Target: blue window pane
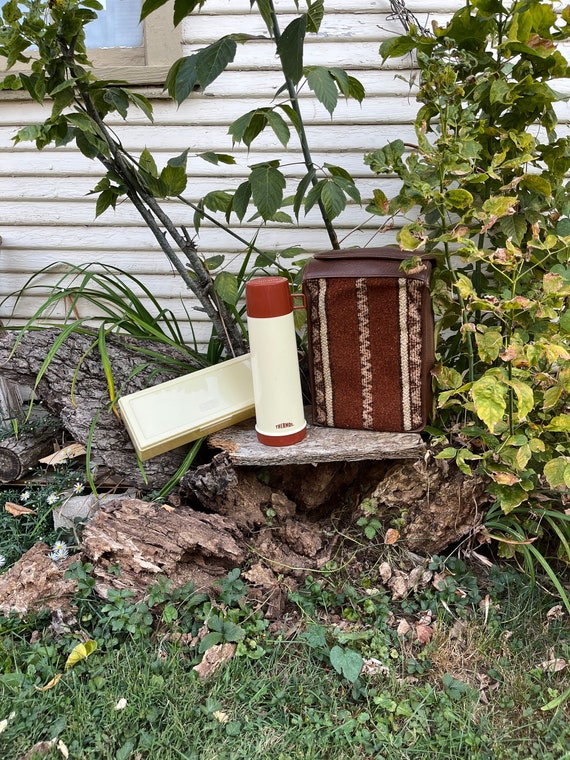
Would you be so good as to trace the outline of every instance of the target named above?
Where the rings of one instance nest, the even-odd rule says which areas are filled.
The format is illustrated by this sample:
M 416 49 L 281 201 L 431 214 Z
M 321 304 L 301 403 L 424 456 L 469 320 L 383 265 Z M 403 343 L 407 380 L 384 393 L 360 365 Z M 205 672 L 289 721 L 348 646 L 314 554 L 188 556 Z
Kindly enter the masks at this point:
M 142 0 L 103 0 L 104 10 L 98 12 L 98 19 L 86 25 L 86 43 L 88 48 L 137 47 L 143 45 L 143 31 L 142 26 L 139 22 Z

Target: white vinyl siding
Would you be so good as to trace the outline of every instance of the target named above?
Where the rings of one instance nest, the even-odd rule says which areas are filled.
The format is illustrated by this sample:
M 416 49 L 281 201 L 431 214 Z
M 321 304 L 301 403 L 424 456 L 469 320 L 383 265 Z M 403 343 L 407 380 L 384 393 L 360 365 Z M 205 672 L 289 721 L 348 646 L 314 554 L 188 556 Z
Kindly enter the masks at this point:
M 11 138 L 19 127 L 44 119 L 48 112 L 30 101 L 1 99 L 0 112 L 0 299 L 20 288 L 32 274 L 56 260 L 76 264 L 94 262 L 115 265 L 141 278 L 157 297 L 183 321 L 194 302 L 133 207 L 126 201 L 95 219 L 95 197 L 88 194 L 103 172 L 99 164 L 83 157 L 71 146 L 38 152 L 32 143 L 13 146 Z M 382 65 L 378 50 L 381 40 L 404 32 L 398 20 L 391 17 L 388 0 L 327 0 L 325 17 L 318 37 L 307 42 L 305 63 L 343 67 L 363 82 L 368 95 L 362 103 L 341 100 L 332 119 L 305 87 L 301 100 L 315 163 L 341 165 L 355 176 L 364 200 L 380 185 L 388 192 L 396 187 L 394 179 L 377 180 L 363 162 L 363 155 L 398 137 L 414 143 L 413 119 L 418 108 L 407 80 L 410 58 Z M 294 134 L 286 151 L 268 129 L 253 144 L 251 151 L 236 145 L 237 166 L 214 166 L 194 156 L 202 151 L 233 152 L 228 126 L 236 117 L 260 105 L 268 105 L 282 81 L 272 45 L 262 40 L 239 46 L 234 64 L 203 93 L 195 93 L 178 108 L 156 88 L 152 93 L 156 121 L 151 125 L 141 113 L 133 111 L 126 123 L 117 118 L 110 123 L 128 151 L 137 154 L 147 146 L 160 165 L 189 147 L 187 198 L 195 202 L 211 189 L 233 189 L 247 176 L 247 166 L 279 157 L 291 182 L 288 193 L 305 171 Z M 230 32 L 264 34 L 263 25 L 256 12 L 251 12 L 249 0 L 209 0 L 201 12 L 185 20 L 182 31 L 184 54 L 188 54 Z M 331 247 L 317 211 L 313 210 L 296 225 L 267 224 L 260 231 L 256 245 L 267 250 L 280 250 L 296 244 L 311 252 Z M 379 234 L 379 221 L 353 202 L 335 223 L 342 246 L 392 243 L 395 231 Z M 225 253 L 230 271 L 237 269 L 243 247 L 225 232 L 205 221 L 195 242 L 204 256 Z M 424 23 L 445 19 L 463 0 L 408 0 L 406 6 Z M 22 324 L 41 303 L 42 294 L 35 291 L 22 298 L 12 314 L 13 299 L 5 300 L 0 309 L 0 319 Z M 192 228 L 192 210 L 168 201 L 164 206 L 176 223 Z M 282 29 L 295 15 L 294 0 L 278 0 Z M 257 222 L 245 222 L 237 231 L 249 241 L 257 232 Z M 199 339 L 207 339 L 208 326 L 203 323 L 197 330 Z M 198 312 L 191 313 L 198 323 L 205 318 Z

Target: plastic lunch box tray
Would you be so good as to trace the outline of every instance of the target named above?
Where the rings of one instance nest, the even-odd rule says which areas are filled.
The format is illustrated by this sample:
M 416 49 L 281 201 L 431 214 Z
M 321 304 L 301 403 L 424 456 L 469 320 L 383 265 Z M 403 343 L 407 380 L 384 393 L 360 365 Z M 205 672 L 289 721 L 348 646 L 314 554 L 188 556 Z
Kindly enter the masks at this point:
M 138 455 L 143 461 L 254 416 L 255 414 L 250 355 L 246 354 L 211 367 L 196 371 L 170 381 L 121 397 L 118 402 L 120 413 Z

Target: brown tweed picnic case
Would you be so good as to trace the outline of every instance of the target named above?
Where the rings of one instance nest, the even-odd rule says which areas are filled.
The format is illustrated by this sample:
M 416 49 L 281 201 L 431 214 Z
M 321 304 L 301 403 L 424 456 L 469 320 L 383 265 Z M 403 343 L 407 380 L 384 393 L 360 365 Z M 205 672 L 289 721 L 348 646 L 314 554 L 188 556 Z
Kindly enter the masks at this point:
M 405 272 L 400 269 L 401 261 L 414 255 L 390 246 L 380 248 L 333 250 L 317 254 L 304 268 L 303 289 L 307 304 L 309 359 L 313 404 L 313 423 L 323 426 L 393 432 L 419 431 L 425 426 L 431 402 L 431 371 L 434 361 L 434 322 L 429 286 L 432 262 L 424 259 L 413 271 Z

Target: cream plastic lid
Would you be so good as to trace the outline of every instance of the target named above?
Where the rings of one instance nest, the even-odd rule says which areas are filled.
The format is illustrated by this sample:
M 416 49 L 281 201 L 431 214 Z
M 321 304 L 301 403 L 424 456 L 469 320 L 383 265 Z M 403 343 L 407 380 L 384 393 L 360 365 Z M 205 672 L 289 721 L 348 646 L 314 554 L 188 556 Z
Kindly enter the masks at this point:
M 251 417 L 255 414 L 250 355 L 246 354 L 210 367 L 190 373 L 182 377 L 121 397 L 118 402 L 120 413 L 138 455 L 143 461 Z

